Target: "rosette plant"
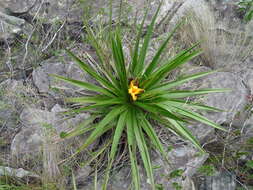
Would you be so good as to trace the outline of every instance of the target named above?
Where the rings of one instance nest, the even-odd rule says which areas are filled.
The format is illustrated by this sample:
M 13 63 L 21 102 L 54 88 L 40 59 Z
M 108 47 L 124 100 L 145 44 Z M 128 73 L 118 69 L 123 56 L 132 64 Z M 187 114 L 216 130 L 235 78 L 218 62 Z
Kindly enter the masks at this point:
M 153 125 L 154 121 L 167 129 L 189 141 L 194 145 L 202 152 L 205 152 L 197 140 L 184 124 L 191 120 L 195 120 L 211 126 L 218 129 L 224 130 L 222 127 L 199 114 L 196 110 L 221 111 L 219 109 L 195 103 L 184 98 L 211 93 L 224 92 L 225 89 L 178 90 L 178 86 L 188 81 L 202 77 L 214 72 L 203 72 L 182 77 L 175 80 L 169 81 L 165 78 L 175 69 L 202 53 L 197 44 L 180 52 L 175 56 L 168 60 L 164 60 L 160 57 L 179 25 L 170 33 L 157 51 L 153 58 L 148 62 L 146 58 L 148 48 L 151 41 L 156 19 L 160 8 L 159 6 L 147 30 L 143 39 L 142 38 L 145 15 L 139 28 L 131 56 L 131 61 L 126 61 L 122 45 L 122 40 L 120 28 L 110 31 L 110 44 L 108 48 L 111 50 L 111 60 L 103 59 L 102 47 L 97 42 L 94 34 L 91 28 L 87 27 L 88 33 L 91 37 L 92 44 L 99 58 L 99 62 L 95 66 L 81 60 L 71 52 L 67 51 L 69 55 L 73 58 L 82 70 L 90 75 L 96 82 L 95 84 L 63 77 L 64 76 L 54 76 L 57 78 L 66 82 L 82 88 L 86 91 L 86 96 L 67 98 L 68 102 L 76 103 L 80 106 L 71 110 L 72 113 L 89 112 L 91 117 L 86 119 L 84 123 L 72 131 L 67 133 L 62 133 L 60 137 L 69 138 L 89 131 L 89 135 L 82 146 L 77 151 L 77 153 L 85 149 L 104 134 L 110 132 L 111 136 L 111 140 L 109 144 L 110 152 L 108 160 L 108 166 L 104 185 L 104 189 L 106 189 L 109 176 L 121 139 L 125 135 L 128 149 L 128 153 L 131 165 L 132 180 L 135 190 L 140 189 L 140 178 L 137 163 L 137 155 L 140 155 L 149 182 L 152 189 L 155 189 L 155 183 L 153 173 L 152 161 L 150 157 L 150 150 L 152 146 L 156 149 L 166 158 L 166 153 Z

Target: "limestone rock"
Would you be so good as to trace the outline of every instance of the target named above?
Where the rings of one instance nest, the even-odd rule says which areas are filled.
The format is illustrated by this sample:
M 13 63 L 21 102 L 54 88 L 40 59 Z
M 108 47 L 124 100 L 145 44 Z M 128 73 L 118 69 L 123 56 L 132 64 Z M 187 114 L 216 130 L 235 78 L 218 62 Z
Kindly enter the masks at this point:
M 14 39 L 16 34 L 17 35 L 22 33 L 26 34 L 30 34 L 31 30 L 31 26 L 23 19 L 12 16 L 7 15 L 1 12 L 0 13 L 0 21 L 1 25 L 0 34 L 0 41 L 6 40 L 10 40 L 10 41 Z
M 33 108 L 25 108 L 22 112 L 20 116 L 20 120 L 23 125 L 22 129 L 15 137 L 12 142 L 11 147 L 11 152 L 14 159 L 23 163 L 30 161 L 37 161 L 41 164 L 41 157 L 44 144 L 47 143 L 48 138 L 46 137 L 49 135 L 55 136 L 57 140 L 61 132 L 70 130 L 78 124 L 88 118 L 89 114 L 84 113 L 77 116 L 73 118 L 66 120 L 59 114 L 59 108 L 52 108 L 56 112 L 50 111 L 52 112 Z M 57 149 L 61 151 L 60 152 L 65 150 Z M 79 146 L 76 144 L 76 148 Z M 55 139 L 54 137 L 50 140 Z
M 156 183 L 165 189 L 173 189 L 173 183 L 176 183 L 181 186 L 185 189 L 188 190 L 192 185 L 190 178 L 194 175 L 196 171 L 207 159 L 208 155 L 198 155 L 196 150 L 189 146 L 180 146 L 172 150 L 168 155 L 171 166 L 166 162 L 159 156 L 155 154 L 152 157 L 152 164 L 158 168 L 154 170 L 154 176 Z M 131 174 L 130 167 L 126 166 L 121 169 L 111 176 L 110 181 L 108 187 L 113 190 L 126 189 L 130 187 L 131 183 Z M 141 183 L 141 189 L 149 190 L 150 186 L 147 179 L 144 168 L 139 165 L 140 174 L 142 182 Z M 181 170 L 182 174 L 180 177 L 169 179 L 169 175 L 175 170 Z M 98 180 L 98 188 L 102 187 L 103 180 Z M 81 190 L 88 189 L 92 189 L 92 186 L 86 186 L 84 187 L 79 189 Z
M 40 177 L 36 174 L 32 172 L 24 170 L 23 168 L 15 169 L 13 168 L 0 166 L 0 176 L 7 177 L 5 176 L 10 177 L 25 178 L 31 177 L 34 178 L 38 178 Z
M 205 178 L 205 180 L 200 186 L 199 190 L 219 190 L 223 189 L 230 190 L 235 190 L 236 188 L 236 184 L 235 180 L 236 176 L 231 175 L 230 173 L 224 172 L 220 172 L 213 176 L 209 176 Z
M 248 102 L 247 98 L 248 92 L 242 82 L 242 79 L 234 74 L 227 72 L 219 72 L 210 75 L 204 79 L 200 88 L 222 88 L 231 89 L 231 92 L 219 93 L 211 93 L 203 97 L 202 100 L 206 105 L 216 107 L 226 111 L 225 112 L 213 113 L 209 113 L 205 114 L 208 118 L 220 124 L 229 124 L 238 125 L 245 121 L 244 110 Z
M 71 61 L 64 63 L 66 62 L 61 62 L 53 60 L 48 60 L 41 64 L 43 65 L 33 71 L 33 80 L 39 91 L 39 92 L 44 93 L 49 93 L 47 92 L 53 93 L 50 88 L 52 87 L 52 88 L 56 87 L 60 89 L 66 90 L 66 93 L 73 95 L 76 92 L 81 89 L 62 81 L 60 81 L 50 75 L 50 74 L 54 74 L 78 80 L 82 80 L 87 82 L 92 82 L 92 80 L 87 73 L 84 73 L 77 65 L 77 64 Z

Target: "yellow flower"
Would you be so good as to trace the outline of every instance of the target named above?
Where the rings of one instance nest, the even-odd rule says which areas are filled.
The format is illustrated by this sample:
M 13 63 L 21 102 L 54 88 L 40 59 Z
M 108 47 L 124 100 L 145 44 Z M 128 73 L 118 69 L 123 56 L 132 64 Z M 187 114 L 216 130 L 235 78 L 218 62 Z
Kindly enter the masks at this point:
M 135 80 L 132 80 L 130 83 L 129 90 L 128 88 L 128 92 L 132 97 L 133 101 L 136 101 L 137 100 L 137 96 L 135 96 L 145 91 L 143 90 L 145 89 L 137 88 L 139 87 L 135 85 Z

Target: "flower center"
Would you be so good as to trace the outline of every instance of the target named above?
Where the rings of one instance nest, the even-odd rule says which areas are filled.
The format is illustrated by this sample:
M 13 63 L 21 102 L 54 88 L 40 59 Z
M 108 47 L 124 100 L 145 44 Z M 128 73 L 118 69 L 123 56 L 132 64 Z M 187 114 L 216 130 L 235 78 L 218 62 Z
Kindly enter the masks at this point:
M 131 96 L 134 102 L 135 101 L 137 100 L 137 95 L 145 91 L 144 90 L 144 89 L 139 88 L 137 85 L 134 84 L 136 83 L 135 80 L 132 80 L 130 83 L 129 87 L 128 92 Z

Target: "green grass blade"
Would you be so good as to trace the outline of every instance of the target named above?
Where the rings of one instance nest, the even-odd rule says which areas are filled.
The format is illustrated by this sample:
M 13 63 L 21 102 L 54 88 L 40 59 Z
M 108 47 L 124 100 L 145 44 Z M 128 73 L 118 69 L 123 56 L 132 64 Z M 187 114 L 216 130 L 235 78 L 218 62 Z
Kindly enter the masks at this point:
M 167 38 L 160 47 L 150 63 L 145 71 L 144 76 L 144 77 L 148 77 L 154 70 L 157 66 L 158 65 L 161 54 L 163 53 L 168 43 L 173 36 L 175 32 L 184 22 L 184 19 L 183 21 L 176 25 L 174 29 L 170 32 Z
M 115 131 L 113 138 L 111 149 L 109 163 L 106 171 L 105 178 L 103 186 L 103 189 L 106 189 L 109 179 L 110 169 L 111 171 L 112 164 L 114 160 L 115 155 L 117 151 L 117 149 L 119 142 L 120 139 L 126 123 L 126 118 L 128 113 L 126 110 L 124 113 L 119 116 L 119 118 Z
M 151 161 L 149 155 L 148 149 L 144 138 L 143 131 L 142 133 L 141 128 L 138 123 L 137 118 L 136 121 L 137 125 L 134 127 L 135 139 L 136 139 L 139 150 L 147 175 L 150 183 L 153 190 L 155 190 L 155 187 L 153 175 L 153 171 Z
M 132 178 L 134 185 L 134 189 L 137 190 L 141 190 L 140 187 L 140 177 L 138 169 L 137 160 L 137 158 L 135 152 L 133 150 L 132 145 L 128 144 L 129 149 L 129 153 L 131 165 L 131 170 Z
M 111 92 L 107 90 L 92 84 L 85 82 L 77 80 L 72 79 L 57 75 L 52 74 L 50 75 L 56 78 L 71 84 L 81 88 L 89 90 L 94 92 L 101 93 L 105 95 L 110 97 L 114 97 L 113 93 L 111 93 Z
M 85 63 L 72 53 L 71 51 L 67 50 L 66 50 L 69 56 L 71 56 L 76 62 L 82 70 L 86 72 L 96 80 L 102 85 L 109 89 L 115 93 L 116 92 L 115 88 L 109 81 L 105 79 L 105 77 L 100 76 L 96 71 L 87 64 Z
M 73 170 L 72 171 L 72 180 L 73 186 L 73 190 L 77 190 L 77 186 L 75 176 Z
M 176 56 L 176 57 L 171 60 L 167 61 L 156 71 L 147 79 L 147 82 L 142 82 L 144 83 L 140 86 L 144 86 L 143 87 L 146 91 L 162 80 L 167 76 L 167 74 L 177 67 L 183 64 L 197 56 L 203 51 L 199 50 L 193 50 L 195 47 L 199 45 L 200 44 L 197 44 L 188 49 L 183 51 Z
M 143 129 L 149 137 L 152 142 L 157 149 L 158 150 L 159 150 L 162 155 L 165 156 L 166 154 L 163 148 L 162 144 L 159 139 L 155 131 L 152 126 L 149 122 L 144 116 L 145 115 L 143 115 L 141 124 Z
M 169 102 L 167 103 L 172 104 L 180 107 L 183 108 L 183 107 L 196 109 L 201 110 L 211 111 L 216 112 L 223 112 L 226 110 L 222 110 L 214 107 L 208 106 L 202 104 L 189 101 L 185 100 L 173 99 L 169 99 L 163 102 Z
M 124 56 L 122 47 L 122 43 L 120 38 L 119 31 L 116 31 L 115 35 L 116 36 L 111 38 L 112 47 L 112 51 L 114 59 L 115 67 L 122 86 L 122 88 L 123 86 L 126 90 L 128 86 L 127 81 L 126 70 Z
M 109 139 L 107 143 L 106 141 L 103 145 L 101 145 L 102 147 L 98 150 L 94 152 L 92 152 L 90 156 L 91 156 L 87 161 L 83 162 L 82 163 L 82 167 L 85 167 L 91 164 L 96 159 L 104 152 L 105 152 L 110 145 L 112 141 L 110 140 Z
M 167 98 L 183 98 L 192 96 L 201 95 L 212 93 L 220 93 L 229 92 L 232 90 L 228 89 L 202 89 L 198 90 L 182 90 L 168 91 L 168 92 L 166 95 L 162 95 L 162 97 Z
M 60 135 L 61 138 L 65 138 L 68 139 L 79 135 L 89 131 L 95 128 L 95 126 L 90 126 L 89 128 L 89 125 L 93 123 L 93 121 L 98 117 L 96 116 L 90 116 L 90 117 L 83 122 L 82 122 L 71 131 L 69 132 L 61 132 Z
M 66 103 L 67 102 L 76 103 L 95 103 L 99 101 L 102 101 L 111 99 L 110 97 L 98 95 L 99 96 L 89 96 L 77 97 L 65 98 Z
M 201 146 L 198 141 L 187 128 L 182 125 L 181 123 L 174 120 L 168 118 L 168 121 L 175 127 L 176 131 L 176 133 L 181 134 L 179 135 L 187 139 L 188 140 L 194 145 L 203 153 L 205 153 L 205 152 Z
M 146 111 L 156 114 L 158 114 L 159 116 L 159 114 L 172 119 L 180 121 L 184 121 L 183 120 L 175 115 L 169 111 L 161 107 L 156 104 L 150 104 L 138 102 L 133 103 L 140 108 L 145 110 Z
M 199 73 L 184 77 L 174 81 L 164 83 L 158 86 L 151 89 L 152 91 L 152 89 L 159 90 L 167 90 L 174 87 L 178 86 L 191 80 L 197 79 L 204 76 L 217 72 L 215 71 L 210 71 L 206 72 L 203 72 Z
M 132 61 L 130 67 L 130 71 L 134 76 L 133 75 L 134 79 L 136 76 L 134 74 L 135 69 L 138 63 L 139 49 L 139 45 L 141 37 L 143 30 L 143 26 L 147 16 L 148 10 L 147 8 L 146 10 L 143 18 L 138 32 L 136 41 L 133 54 L 132 59 Z
M 155 23 L 157 17 L 162 4 L 163 3 L 160 3 L 158 8 L 157 9 L 155 14 L 152 19 L 151 23 L 148 28 L 147 33 L 145 36 L 143 45 L 142 46 L 138 60 L 138 64 L 136 65 L 136 69 L 134 71 L 135 75 L 138 76 L 139 76 L 140 73 L 144 71 L 144 64 L 148 47 L 149 45 L 149 43 L 151 39 Z
M 124 112 L 124 113 L 120 115 L 117 126 L 116 127 L 115 132 L 113 137 L 113 141 L 111 149 L 110 158 L 112 160 L 114 159 L 117 149 L 118 144 L 124 128 L 126 123 L 126 121 L 127 111 Z
M 183 115 L 184 115 L 195 120 L 208 125 L 218 129 L 220 130 L 227 131 L 227 130 L 222 127 L 214 122 L 211 121 L 205 117 L 195 112 L 185 109 L 183 109 L 177 106 L 173 105 L 167 105 L 168 107 L 172 106 L 177 109 L 176 110 L 176 111 Z
M 108 130 L 112 128 L 114 126 L 112 125 L 107 125 L 111 122 L 120 114 L 125 110 L 126 110 L 126 106 L 120 106 L 116 107 L 107 114 L 99 123 L 96 128 L 90 135 L 85 142 L 77 151 L 78 153 L 86 148 L 100 136 Z

